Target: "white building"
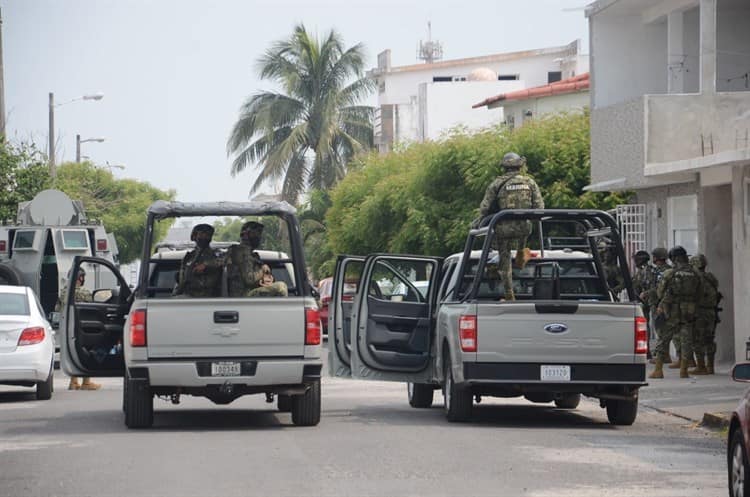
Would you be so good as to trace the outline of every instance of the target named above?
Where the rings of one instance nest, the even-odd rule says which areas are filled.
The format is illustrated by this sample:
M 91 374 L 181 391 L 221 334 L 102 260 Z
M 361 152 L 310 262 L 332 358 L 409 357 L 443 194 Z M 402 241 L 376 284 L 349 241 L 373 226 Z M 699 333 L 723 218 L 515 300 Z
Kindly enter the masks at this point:
M 391 67 L 389 49 L 378 55 L 378 67 L 368 72 L 378 83 L 378 104 L 375 127 L 375 140 L 381 153 L 392 149 L 394 143 L 420 141 L 435 139 L 456 126 L 476 129 L 503 122 L 502 111 L 484 112 L 472 111 L 471 106 L 487 96 L 550 83 L 588 71 L 588 58 L 580 53 L 580 40 L 563 46 L 395 67 Z
M 484 107 L 489 110 L 502 108 L 505 124 L 511 128 L 522 125 L 524 121 L 547 114 L 551 114 L 568 111 L 581 111 L 590 104 L 589 88 L 589 73 L 588 72 L 545 85 L 495 95 L 471 106 L 476 109 Z
M 591 186 L 592 191 L 635 190 L 638 203 L 646 205 L 647 247 L 683 245 L 689 253 L 704 252 L 709 259 L 709 269 L 718 277 L 724 298 L 722 320 L 717 331 L 718 360 L 744 359 L 749 330 L 744 324 L 750 321 L 750 120 L 750 0 L 598 0 L 586 8 L 590 28 L 591 82 Z

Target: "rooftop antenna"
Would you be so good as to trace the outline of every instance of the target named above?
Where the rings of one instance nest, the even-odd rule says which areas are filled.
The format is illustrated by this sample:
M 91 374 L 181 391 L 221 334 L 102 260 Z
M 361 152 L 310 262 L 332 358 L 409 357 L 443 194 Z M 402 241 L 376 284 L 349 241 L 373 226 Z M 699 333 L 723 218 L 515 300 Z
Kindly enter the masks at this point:
M 431 37 L 431 23 L 429 20 L 427 24 L 428 28 L 428 37 L 427 41 L 420 40 L 417 55 L 417 59 L 429 64 L 433 63 L 434 61 L 442 59 L 443 55 L 443 49 L 442 44 L 438 41 L 433 41 Z

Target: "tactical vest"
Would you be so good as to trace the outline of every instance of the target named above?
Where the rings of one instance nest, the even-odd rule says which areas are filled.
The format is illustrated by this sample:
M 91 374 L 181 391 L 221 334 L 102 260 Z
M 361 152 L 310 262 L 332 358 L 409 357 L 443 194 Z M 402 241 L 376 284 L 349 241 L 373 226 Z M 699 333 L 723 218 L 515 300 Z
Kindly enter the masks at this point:
M 696 293 L 701 285 L 701 276 L 693 269 L 688 265 L 681 265 L 673 269 L 668 287 L 672 296 L 681 298 L 687 301 L 695 303 L 697 297 Z
M 533 201 L 533 188 L 528 179 L 524 175 L 517 174 L 505 182 L 499 191 L 497 197 L 497 202 L 500 209 L 527 209 L 532 207 Z
M 703 283 L 701 298 L 698 303 L 701 308 L 715 308 L 718 303 L 718 289 L 715 285 L 713 279 L 708 277 L 705 272 L 700 272 Z

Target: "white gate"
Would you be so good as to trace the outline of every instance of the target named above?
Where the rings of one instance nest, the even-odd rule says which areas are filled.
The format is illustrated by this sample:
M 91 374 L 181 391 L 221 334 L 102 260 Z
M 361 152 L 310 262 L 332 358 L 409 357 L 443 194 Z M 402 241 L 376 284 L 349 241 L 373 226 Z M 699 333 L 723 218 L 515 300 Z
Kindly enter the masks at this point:
M 629 267 L 632 263 L 632 257 L 638 250 L 647 250 L 646 237 L 646 204 L 626 204 L 624 205 L 618 205 L 615 210 L 616 217 L 619 227 Z M 632 273 L 633 268 L 630 267 Z

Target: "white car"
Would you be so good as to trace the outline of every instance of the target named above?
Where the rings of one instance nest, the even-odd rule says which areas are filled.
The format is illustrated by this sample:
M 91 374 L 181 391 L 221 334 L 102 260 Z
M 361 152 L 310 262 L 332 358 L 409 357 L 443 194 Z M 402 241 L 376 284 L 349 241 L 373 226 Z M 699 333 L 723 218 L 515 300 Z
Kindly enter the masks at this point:
M 54 354 L 54 332 L 45 317 L 37 296 L 30 287 L 0 285 L 0 384 L 24 386 L 36 386 L 36 399 L 46 400 L 51 398 L 53 390 Z

